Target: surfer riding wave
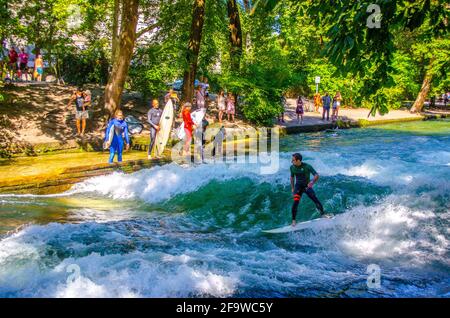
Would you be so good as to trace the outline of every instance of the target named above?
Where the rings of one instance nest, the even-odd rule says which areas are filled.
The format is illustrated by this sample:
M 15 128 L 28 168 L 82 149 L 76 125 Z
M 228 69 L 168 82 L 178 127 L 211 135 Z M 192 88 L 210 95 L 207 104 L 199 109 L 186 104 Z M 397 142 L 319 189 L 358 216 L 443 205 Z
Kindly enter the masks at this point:
M 292 166 L 290 167 L 291 179 L 290 177 L 291 188 L 293 195 L 294 202 L 292 206 L 292 226 L 296 226 L 296 218 L 302 194 L 305 193 L 315 204 L 317 209 L 320 211 L 321 217 L 330 217 L 330 215 L 324 212 L 323 206 L 317 197 L 313 189 L 313 185 L 319 180 L 319 176 L 312 166 L 306 163 L 302 162 L 302 155 L 299 153 L 294 153 L 292 156 Z M 311 182 L 310 178 L 311 173 L 314 177 Z

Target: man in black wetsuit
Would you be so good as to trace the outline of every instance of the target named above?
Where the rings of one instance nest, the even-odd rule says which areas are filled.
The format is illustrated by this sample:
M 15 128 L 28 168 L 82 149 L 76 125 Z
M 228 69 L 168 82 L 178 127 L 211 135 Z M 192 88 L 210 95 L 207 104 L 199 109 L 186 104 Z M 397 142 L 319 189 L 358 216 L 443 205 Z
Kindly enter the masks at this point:
M 149 110 L 148 115 L 148 122 L 150 125 L 150 140 L 148 150 L 148 159 L 151 159 L 151 154 L 155 144 L 156 135 L 159 130 L 160 130 L 160 126 L 159 125 L 162 114 L 163 111 L 159 108 L 159 103 L 157 99 L 153 99 L 152 102 L 152 108 Z
M 323 207 L 321 203 L 316 196 L 314 191 L 313 186 L 319 178 L 318 174 L 313 167 L 306 163 L 302 162 L 302 155 L 298 153 L 294 153 L 292 157 L 292 162 L 293 164 L 290 168 L 291 176 L 290 180 L 291 184 L 291 189 L 294 196 L 294 202 L 292 208 L 292 225 L 295 226 L 296 224 L 296 217 L 298 209 L 302 194 L 306 193 L 309 198 L 315 203 L 317 209 L 320 211 L 321 217 L 329 217 L 331 216 L 325 213 Z M 314 178 L 311 182 L 310 177 L 311 173 L 314 177 Z

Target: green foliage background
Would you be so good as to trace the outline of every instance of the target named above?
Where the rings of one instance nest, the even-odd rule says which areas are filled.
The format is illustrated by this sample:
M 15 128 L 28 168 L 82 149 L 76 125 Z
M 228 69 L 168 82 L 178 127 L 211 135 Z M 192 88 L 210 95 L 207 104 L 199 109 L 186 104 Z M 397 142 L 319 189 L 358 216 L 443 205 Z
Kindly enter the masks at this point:
M 244 8 L 242 1 L 238 1 L 243 35 L 243 51 L 238 69 L 233 69 L 231 64 L 227 7 L 227 0 L 206 0 L 206 9 L 197 78 L 207 76 L 213 93 L 222 89 L 241 96 L 237 109 L 248 121 L 261 125 L 270 125 L 273 118 L 281 111 L 280 96 L 296 97 L 302 95 L 311 98 L 315 90 L 314 77 L 321 76 L 320 93 L 341 91 L 344 106 L 365 107 L 374 112 L 386 113 L 390 109 L 400 108 L 405 100 L 415 100 L 427 71 L 433 75 L 430 95 L 440 94 L 449 89 L 450 80 L 448 76 L 450 44 L 445 18 L 449 15 L 448 5 L 444 0 L 431 1 L 361 1 L 255 0 L 251 9 Z M 47 72 L 62 76 L 67 82 L 77 84 L 92 83 L 105 84 L 111 64 L 111 35 L 113 0 L 32 0 L 25 2 L 17 0 L 0 0 L 0 38 L 14 42 L 19 40 L 34 44 L 46 52 L 50 66 Z M 186 57 L 192 16 L 193 0 L 141 0 L 140 5 L 141 19 L 145 20 L 144 26 L 154 23 L 158 26 L 138 40 L 126 85 L 128 89 L 140 91 L 147 97 L 160 96 L 167 88 L 167 84 L 182 78 L 186 66 Z M 367 8 L 371 3 L 379 4 L 383 12 L 380 29 L 366 28 Z M 81 23 L 74 28 L 67 25 L 74 5 L 80 9 Z M 84 39 L 84 49 L 75 46 L 75 39 Z

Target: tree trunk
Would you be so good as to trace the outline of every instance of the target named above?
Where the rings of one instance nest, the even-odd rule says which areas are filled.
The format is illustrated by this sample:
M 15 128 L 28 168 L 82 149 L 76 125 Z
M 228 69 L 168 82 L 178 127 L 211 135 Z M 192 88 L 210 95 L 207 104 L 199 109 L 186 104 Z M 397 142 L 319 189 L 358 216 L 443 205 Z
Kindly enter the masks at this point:
M 425 100 L 429 92 L 432 79 L 432 76 L 431 71 L 427 71 L 423 81 L 422 86 L 416 99 L 413 105 L 410 110 L 410 112 L 415 113 L 421 112 L 423 108 Z
M 119 107 L 120 101 L 132 56 L 136 40 L 136 31 L 138 19 L 138 14 L 139 0 L 122 0 L 122 17 L 119 40 L 119 44 L 116 55 L 108 82 L 105 88 L 105 107 L 112 116 Z
M 115 59 L 119 42 L 118 33 L 119 35 L 119 25 L 120 5 L 120 0 L 114 0 L 113 15 L 112 31 L 111 48 L 111 65 Z
M 250 50 L 251 46 L 251 38 L 250 33 L 251 32 L 247 31 L 244 36 L 245 40 L 245 47 L 247 53 Z M 244 0 L 243 3 L 244 3 L 244 7 L 246 14 L 251 14 L 252 5 L 250 0 Z
M 231 59 L 231 67 L 233 72 L 238 71 L 240 66 L 240 59 L 242 55 L 242 32 L 240 20 L 239 11 L 236 0 L 227 0 L 227 6 L 229 22 L 229 32 L 230 30 L 229 36 L 231 47 L 231 53 L 230 51 Z
M 188 69 L 184 71 L 182 94 L 183 94 L 182 98 L 184 102 L 192 102 L 193 97 L 194 85 L 197 70 L 198 58 L 202 36 L 204 22 L 205 8 L 205 4 L 206 0 L 195 0 L 194 4 L 192 24 L 191 27 L 190 38 L 188 47 L 187 60 Z

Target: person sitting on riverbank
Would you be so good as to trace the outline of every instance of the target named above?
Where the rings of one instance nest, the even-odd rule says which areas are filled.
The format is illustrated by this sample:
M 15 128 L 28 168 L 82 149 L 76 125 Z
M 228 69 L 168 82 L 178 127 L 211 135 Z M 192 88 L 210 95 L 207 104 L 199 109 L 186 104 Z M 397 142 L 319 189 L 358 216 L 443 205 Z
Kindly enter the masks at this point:
M 129 150 L 130 144 L 130 140 L 128 132 L 128 126 L 124 118 L 123 112 L 121 110 L 117 110 L 113 119 L 109 122 L 105 132 L 104 149 L 108 149 L 109 147 L 110 153 L 108 163 L 113 164 L 115 155 L 117 152 L 117 158 L 119 163 L 122 162 L 122 156 L 124 148 L 124 138 L 126 143 L 125 150 Z
M 150 139 L 148 149 L 148 159 L 151 159 L 151 154 L 155 144 L 156 136 L 160 129 L 159 125 L 162 114 L 163 111 L 159 108 L 159 103 L 157 99 L 153 99 L 152 102 L 152 107 L 148 112 L 148 122 L 150 125 Z
M 327 119 L 326 120 L 329 121 L 330 106 L 331 102 L 331 98 L 328 93 L 329 92 L 326 92 L 324 97 L 323 95 L 322 99 L 323 109 L 322 120 L 325 120 L 325 113 L 327 115 Z
M 75 116 L 76 120 L 77 135 L 79 135 L 83 136 L 85 131 L 86 125 L 86 121 L 89 117 L 88 111 L 86 106 L 85 103 L 85 98 L 86 96 L 82 89 L 83 88 L 78 87 L 71 97 L 68 104 L 68 107 L 71 107 L 72 102 L 75 102 L 76 112 Z

